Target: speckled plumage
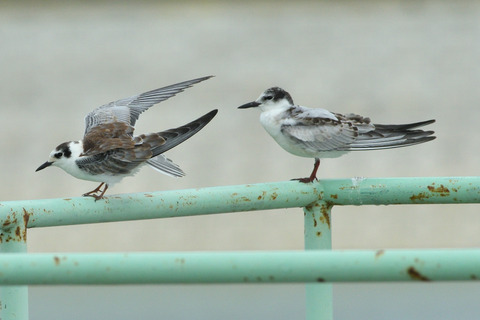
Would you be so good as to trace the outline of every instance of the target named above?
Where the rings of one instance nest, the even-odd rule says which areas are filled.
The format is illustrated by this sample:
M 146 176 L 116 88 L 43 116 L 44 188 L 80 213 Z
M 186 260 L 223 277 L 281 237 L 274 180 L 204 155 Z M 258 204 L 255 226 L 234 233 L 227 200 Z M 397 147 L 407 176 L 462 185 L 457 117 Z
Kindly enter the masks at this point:
M 261 109 L 260 121 L 265 129 L 283 149 L 297 156 L 316 158 L 314 169 L 309 178 L 298 179 L 303 182 L 310 182 L 316 179 L 316 172 L 321 158 L 336 158 L 350 151 L 387 149 L 408 146 L 434 140 L 433 131 L 425 131 L 418 128 L 432 123 L 436 120 L 431 120 L 408 124 L 392 125 L 373 124 L 370 118 L 355 114 L 345 114 L 335 113 L 319 108 L 311 108 L 295 105 L 289 93 L 277 86 L 264 91 L 256 101 L 245 104 L 238 108 L 246 108 L 257 107 Z
M 211 77 L 204 77 L 183 82 L 147 92 L 133 97 L 114 101 L 95 109 L 85 117 L 85 133 L 82 140 L 62 143 L 51 152 L 50 159 L 39 167 L 36 171 L 41 170 L 51 165 L 57 166 L 78 179 L 101 182 L 100 186 L 94 190 L 84 195 L 93 197 L 97 200 L 102 198 L 108 186 L 118 182 L 126 176 L 134 175 L 142 165 L 147 164 L 156 170 L 169 176 L 178 177 L 184 176 L 184 172 L 174 163 L 165 157 L 163 153 L 186 140 L 195 134 L 211 121 L 218 111 L 216 109 L 183 126 L 165 131 L 134 136 L 134 126 L 140 114 L 152 106 L 171 97 L 196 83 L 209 79 Z M 105 187 L 100 196 L 96 194 L 104 183 Z

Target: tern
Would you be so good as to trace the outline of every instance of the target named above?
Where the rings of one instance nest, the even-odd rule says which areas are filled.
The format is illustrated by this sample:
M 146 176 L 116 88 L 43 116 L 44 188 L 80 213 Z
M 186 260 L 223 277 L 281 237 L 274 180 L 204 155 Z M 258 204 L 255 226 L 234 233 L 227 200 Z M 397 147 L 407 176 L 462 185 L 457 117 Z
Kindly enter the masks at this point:
M 297 156 L 315 159 L 314 168 L 308 178 L 293 179 L 305 183 L 310 183 L 317 179 L 316 174 L 322 158 L 334 158 L 339 157 L 351 151 L 387 149 L 414 145 L 430 141 L 437 137 L 431 135 L 435 132 L 416 129 L 431 124 L 436 120 L 430 120 L 414 123 L 393 125 L 373 124 L 370 118 L 355 114 L 343 114 L 331 112 L 320 108 L 309 108 L 295 104 L 290 94 L 282 88 L 273 87 L 264 91 L 257 100 L 241 105 L 239 109 L 256 108 L 261 109 L 260 122 L 264 128 L 283 149 Z
M 217 113 L 216 109 L 193 121 L 180 127 L 163 131 L 135 136 L 133 135 L 135 123 L 141 114 L 152 106 L 177 94 L 199 82 L 209 79 L 211 76 L 200 78 L 182 82 L 109 103 L 99 107 L 86 115 L 85 120 L 85 130 L 83 139 L 76 141 L 68 141 L 57 146 L 50 154 L 49 160 L 44 163 L 35 170 L 39 171 L 50 166 L 59 167 L 69 174 L 79 179 L 101 182 L 97 188 L 82 195 L 93 197 L 96 201 L 103 198 L 109 186 L 119 182 L 125 177 L 135 175 L 145 163 L 163 174 L 175 177 L 180 177 L 185 175 L 181 168 L 163 155 L 163 153 L 183 142 L 198 132 L 213 119 Z

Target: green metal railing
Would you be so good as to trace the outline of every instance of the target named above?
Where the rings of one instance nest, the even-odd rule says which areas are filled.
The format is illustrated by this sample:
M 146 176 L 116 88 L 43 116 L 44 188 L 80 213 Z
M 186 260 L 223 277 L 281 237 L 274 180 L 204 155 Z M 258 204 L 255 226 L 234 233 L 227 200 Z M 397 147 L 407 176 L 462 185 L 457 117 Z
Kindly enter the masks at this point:
M 312 184 L 302 184 L 295 181 L 148 193 L 128 194 L 109 197 L 103 201 L 94 202 L 92 198 L 76 198 L 0 202 L 0 307 L 0 319 L 28 319 L 28 285 L 43 284 L 124 284 L 159 283 L 258 283 L 297 282 L 306 283 L 306 319 L 333 319 L 331 283 L 346 281 L 470 281 L 480 279 L 480 249 L 439 250 L 331 250 L 331 208 L 337 205 L 480 203 L 480 177 L 437 177 L 433 178 L 408 178 L 323 180 Z M 188 252 L 174 253 L 26 254 L 27 228 L 173 217 L 283 208 L 303 207 L 305 219 L 305 251 L 261 252 Z

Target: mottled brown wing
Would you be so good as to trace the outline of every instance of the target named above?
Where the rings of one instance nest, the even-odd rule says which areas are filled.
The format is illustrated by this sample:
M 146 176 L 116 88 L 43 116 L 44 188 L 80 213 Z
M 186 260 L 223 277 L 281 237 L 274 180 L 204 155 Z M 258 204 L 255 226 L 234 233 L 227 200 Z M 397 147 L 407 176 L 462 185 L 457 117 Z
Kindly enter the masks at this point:
M 106 123 L 98 125 L 90 130 L 85 136 L 83 140 L 84 151 L 81 156 L 90 156 L 116 149 L 132 149 L 135 145 L 134 139 L 132 138 L 133 128 L 124 122 L 115 122 L 111 123 Z
M 102 124 L 92 129 L 84 138 L 84 152 L 76 162 L 81 169 L 92 174 L 127 174 L 132 170 L 144 162 L 152 158 L 153 154 L 151 150 L 165 143 L 165 139 L 157 133 L 147 134 L 143 134 L 134 138 L 131 135 L 133 128 L 125 123 L 121 122 L 114 123 Z

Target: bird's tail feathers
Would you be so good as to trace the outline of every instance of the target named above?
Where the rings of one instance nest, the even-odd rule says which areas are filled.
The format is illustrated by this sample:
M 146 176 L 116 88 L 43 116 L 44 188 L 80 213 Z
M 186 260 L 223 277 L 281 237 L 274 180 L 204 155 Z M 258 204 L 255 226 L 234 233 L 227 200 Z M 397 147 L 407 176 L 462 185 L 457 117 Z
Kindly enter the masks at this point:
M 159 155 L 146 161 L 148 165 L 149 165 L 154 169 L 160 172 L 169 176 L 176 177 L 180 177 L 185 176 L 185 174 L 181 168 L 176 164 L 174 162 L 167 158 L 163 155 Z
M 355 142 L 351 144 L 349 149 L 352 151 L 359 150 L 370 150 L 385 149 L 409 146 L 427 142 L 435 139 L 434 131 L 426 131 L 418 129 L 416 130 L 410 130 L 412 129 L 424 126 L 435 122 L 435 120 L 429 120 L 415 123 L 395 125 L 381 125 L 375 124 L 375 130 L 362 134 L 360 134 Z

